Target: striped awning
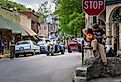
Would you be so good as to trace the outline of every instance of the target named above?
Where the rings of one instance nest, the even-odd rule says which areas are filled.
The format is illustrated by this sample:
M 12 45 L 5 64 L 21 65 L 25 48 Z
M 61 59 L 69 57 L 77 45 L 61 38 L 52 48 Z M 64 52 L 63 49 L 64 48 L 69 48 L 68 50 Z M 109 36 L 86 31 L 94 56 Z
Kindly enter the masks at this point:
M 28 33 L 28 35 L 32 36 L 36 36 L 37 35 L 33 30 L 28 27 L 22 25 L 23 29 Z

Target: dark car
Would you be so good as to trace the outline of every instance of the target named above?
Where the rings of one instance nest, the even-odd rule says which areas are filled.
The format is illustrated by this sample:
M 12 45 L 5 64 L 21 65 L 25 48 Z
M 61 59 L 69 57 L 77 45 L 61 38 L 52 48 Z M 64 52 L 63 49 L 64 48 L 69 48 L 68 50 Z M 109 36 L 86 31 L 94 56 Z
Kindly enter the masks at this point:
M 76 51 L 81 52 L 82 50 L 82 40 L 84 40 L 83 38 L 77 38 L 75 39 L 74 39 L 68 42 L 68 52 L 71 53 L 73 52 L 71 51 Z M 89 43 L 85 41 L 84 42 L 85 47 L 86 46 L 90 44 Z

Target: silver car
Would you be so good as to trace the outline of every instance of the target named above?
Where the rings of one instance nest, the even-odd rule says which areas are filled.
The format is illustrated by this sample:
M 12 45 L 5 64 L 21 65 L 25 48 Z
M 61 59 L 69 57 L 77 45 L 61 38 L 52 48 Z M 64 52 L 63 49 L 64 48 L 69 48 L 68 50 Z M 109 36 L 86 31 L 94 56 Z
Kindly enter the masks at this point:
M 18 57 L 19 57 L 20 54 L 24 54 L 25 57 L 27 55 L 25 54 L 30 54 L 35 55 L 36 53 L 40 53 L 40 47 L 36 45 L 36 43 L 30 40 L 26 40 L 24 41 L 20 41 L 16 43 L 15 48 L 15 56 Z

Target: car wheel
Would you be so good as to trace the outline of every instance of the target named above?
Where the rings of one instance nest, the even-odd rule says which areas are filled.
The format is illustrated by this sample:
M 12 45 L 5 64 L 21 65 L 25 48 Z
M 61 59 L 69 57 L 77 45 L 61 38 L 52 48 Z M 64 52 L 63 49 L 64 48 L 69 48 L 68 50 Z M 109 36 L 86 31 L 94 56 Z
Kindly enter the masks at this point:
M 68 53 L 72 53 L 72 52 L 69 46 L 68 47 Z
M 18 58 L 19 56 L 19 54 L 15 54 L 15 57 Z
M 81 46 L 78 46 L 78 51 L 81 52 L 82 52 L 82 50 Z
M 32 54 L 32 56 L 35 55 L 35 50 Z
M 26 53 L 24 53 L 24 57 L 27 57 Z
M 62 56 L 64 53 L 64 51 L 61 51 Z
M 54 53 L 52 51 L 51 56 L 54 56 Z
M 48 57 L 50 53 L 48 52 L 46 54 Z
M 55 48 L 54 52 L 57 53 L 58 53 L 58 47 L 59 46 L 55 45 Z

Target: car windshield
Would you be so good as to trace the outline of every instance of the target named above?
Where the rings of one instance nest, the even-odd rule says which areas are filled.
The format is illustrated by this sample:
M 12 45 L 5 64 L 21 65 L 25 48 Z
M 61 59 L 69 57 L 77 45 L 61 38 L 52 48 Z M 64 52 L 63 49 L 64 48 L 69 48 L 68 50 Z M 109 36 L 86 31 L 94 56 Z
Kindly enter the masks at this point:
M 44 41 L 40 41 L 39 40 L 38 45 L 44 45 L 46 43 Z
M 47 42 L 50 42 L 50 40 L 45 40 L 47 44 Z
M 20 42 L 15 45 L 18 45 L 27 44 L 31 44 L 28 42 Z
M 81 41 L 85 39 L 82 38 L 79 38 L 78 40 L 77 38 L 77 42 L 83 42 Z

